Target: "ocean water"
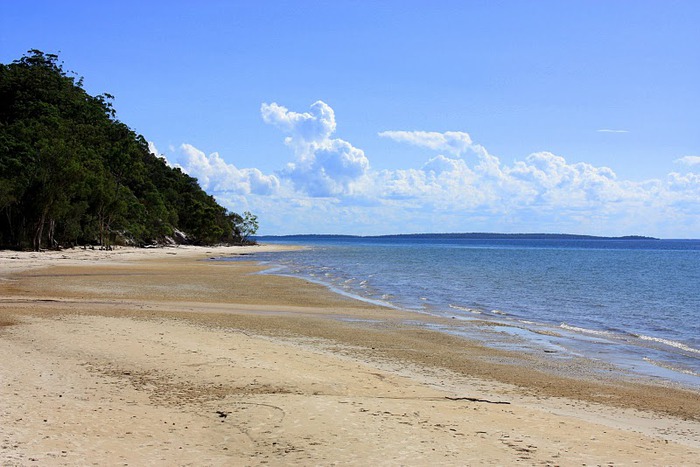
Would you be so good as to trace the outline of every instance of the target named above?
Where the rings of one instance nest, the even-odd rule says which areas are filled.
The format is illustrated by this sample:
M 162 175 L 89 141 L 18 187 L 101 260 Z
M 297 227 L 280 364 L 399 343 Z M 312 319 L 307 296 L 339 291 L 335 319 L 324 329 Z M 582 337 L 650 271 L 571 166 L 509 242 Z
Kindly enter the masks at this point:
M 324 284 L 341 293 L 403 309 L 455 318 L 454 325 L 439 330 L 481 339 L 488 345 L 526 351 L 545 351 L 560 357 L 582 355 L 651 377 L 700 387 L 700 240 L 516 239 L 468 239 L 396 237 L 390 238 L 303 237 L 263 241 L 270 243 L 290 243 L 308 246 L 305 250 L 257 255 L 255 259 L 267 263 L 272 273 L 296 276 Z M 486 325 L 490 333 L 473 333 L 475 320 L 499 325 Z

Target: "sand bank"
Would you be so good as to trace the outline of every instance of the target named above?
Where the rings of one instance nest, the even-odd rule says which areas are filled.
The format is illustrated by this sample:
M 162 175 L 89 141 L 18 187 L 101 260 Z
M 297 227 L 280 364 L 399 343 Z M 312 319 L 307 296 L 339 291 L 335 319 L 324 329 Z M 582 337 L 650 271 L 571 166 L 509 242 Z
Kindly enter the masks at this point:
M 272 465 L 426 465 L 509 464 L 596 465 L 604 464 L 693 465 L 700 456 L 700 395 L 695 392 L 620 378 L 613 369 L 578 360 L 559 361 L 497 351 L 427 329 L 423 324 L 435 318 L 381 308 L 333 294 L 320 286 L 295 279 L 255 274 L 261 268 L 252 262 L 202 262 L 202 258 L 259 251 L 267 247 L 201 249 L 184 247 L 154 250 L 73 251 L 37 254 L 0 252 L 0 458 L 4 465 L 61 464 Z

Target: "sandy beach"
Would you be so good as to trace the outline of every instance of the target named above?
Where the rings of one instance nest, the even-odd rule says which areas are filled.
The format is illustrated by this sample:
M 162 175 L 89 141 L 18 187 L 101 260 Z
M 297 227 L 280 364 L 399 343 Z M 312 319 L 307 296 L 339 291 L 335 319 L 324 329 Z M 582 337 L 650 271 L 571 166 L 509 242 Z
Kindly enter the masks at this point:
M 425 324 L 440 324 L 442 319 L 380 307 L 335 294 L 319 285 L 292 278 L 257 274 L 262 268 L 253 261 L 217 262 L 207 258 L 274 250 L 276 246 L 198 248 L 184 247 L 159 249 L 71 250 L 56 252 L 0 252 L 0 432 L 1 465 L 612 465 L 697 465 L 700 458 L 700 392 L 634 378 L 612 367 L 580 359 L 561 360 L 490 349 L 457 337 L 432 331 Z

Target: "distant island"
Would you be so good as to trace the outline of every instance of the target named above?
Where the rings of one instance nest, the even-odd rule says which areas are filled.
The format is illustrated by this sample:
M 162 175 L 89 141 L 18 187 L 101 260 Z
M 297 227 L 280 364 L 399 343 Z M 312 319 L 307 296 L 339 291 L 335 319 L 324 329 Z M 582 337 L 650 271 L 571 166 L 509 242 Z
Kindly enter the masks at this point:
M 109 249 L 114 244 L 141 246 L 168 243 L 184 243 L 204 245 L 224 243 L 244 244 L 257 228 L 257 216 L 247 212 L 240 215 L 221 206 L 200 187 L 196 179 L 168 165 L 163 158 L 151 153 L 147 140 L 117 119 L 110 94 L 91 96 L 82 88 L 82 80 L 66 74 L 55 55 L 32 50 L 25 56 L 9 64 L 0 64 L 0 249 L 40 249 L 90 245 Z
M 526 233 L 419 233 L 417 234 L 396 234 L 365 236 L 356 235 L 316 234 L 276 235 L 256 236 L 256 240 L 263 240 L 284 239 L 288 240 L 301 239 L 339 239 L 346 238 L 350 239 L 354 238 L 359 239 L 425 239 L 429 240 L 444 239 L 485 239 L 492 240 L 497 239 L 548 240 L 659 240 L 658 238 L 652 237 L 634 235 L 617 237 L 570 234 Z

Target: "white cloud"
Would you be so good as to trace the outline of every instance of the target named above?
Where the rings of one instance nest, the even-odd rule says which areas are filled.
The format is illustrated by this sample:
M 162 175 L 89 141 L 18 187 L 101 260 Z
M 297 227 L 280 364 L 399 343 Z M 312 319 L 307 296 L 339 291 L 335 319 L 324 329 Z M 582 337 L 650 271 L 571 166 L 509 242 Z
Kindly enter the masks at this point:
M 162 157 L 154 142 L 149 141 L 148 144 L 149 151 L 154 155 L 159 156 L 157 157 Z
M 284 142 L 295 151 L 296 160 L 288 164 L 280 174 L 293 182 L 296 189 L 314 197 L 349 196 L 356 194 L 369 168 L 369 161 L 362 150 L 354 147 L 345 140 L 331 138 L 336 128 L 335 115 L 333 109 L 321 100 L 311 105 L 310 112 L 297 113 L 275 103 L 270 104 L 264 103 L 261 107 L 261 114 L 264 121 L 279 128 L 288 135 Z
M 280 183 L 278 178 L 274 175 L 265 175 L 257 168 L 239 169 L 234 165 L 227 163 L 216 152 L 207 156 L 204 152 L 189 144 L 180 145 L 176 166 L 181 168 L 185 173 L 198 179 L 203 189 L 211 193 L 218 194 L 230 192 L 241 194 L 254 194 L 269 195 L 274 193 L 279 189 Z
M 438 156 L 430 159 L 423 165 L 422 170 L 428 172 L 432 172 L 438 176 L 444 173 L 465 172 L 470 172 L 465 162 L 460 159 L 451 159 L 439 154 Z
M 327 140 L 334 133 L 336 128 L 335 115 L 333 109 L 322 101 L 318 101 L 310 106 L 310 112 L 300 113 L 290 111 L 286 108 L 275 103 L 269 104 L 263 103 L 261 107 L 261 113 L 265 123 L 272 124 L 291 135 L 295 142 L 321 142 Z
M 306 113 L 295 112 L 275 103 L 261 105 L 263 121 L 280 129 L 290 153 L 290 162 L 274 174 L 264 174 L 255 168 L 239 169 L 215 153 L 208 155 L 186 143 L 174 152 L 179 165 L 228 208 L 236 211 L 251 210 L 261 218 L 261 233 L 346 233 L 369 234 L 438 231 L 560 232 L 611 235 L 641 234 L 671 237 L 698 237 L 700 233 L 700 173 L 672 173 L 662 178 L 638 182 L 620 179 L 611 168 L 582 162 L 572 162 L 559 155 L 544 151 L 534 153 L 507 165 L 463 132 L 392 131 L 379 134 L 398 142 L 413 144 L 426 150 L 426 162 L 419 167 L 402 167 L 389 170 L 373 170 L 365 153 L 347 141 L 335 137 L 336 123 L 334 109 L 319 100 Z M 700 165 L 700 156 L 687 156 L 675 162 L 688 166 Z
M 687 195 L 691 195 L 691 198 L 696 198 L 696 201 L 700 200 L 700 174 L 692 173 L 681 174 L 679 173 L 673 172 L 668 175 L 667 181 L 669 189 L 674 192 L 679 192 Z
M 700 156 L 685 156 L 674 161 L 675 163 L 688 166 L 693 166 L 700 165 Z
M 628 130 L 614 129 L 598 129 L 597 132 L 604 133 L 609 133 L 620 134 L 629 133 L 629 131 Z
M 379 136 L 454 156 L 434 155 L 420 168 L 372 171 L 366 158 L 360 150 L 343 141 L 344 148 L 359 155 L 338 167 L 358 169 L 345 178 L 353 186 L 334 187 L 343 171 L 329 172 L 335 176 L 322 177 L 330 166 L 320 155 L 322 142 L 328 142 L 335 126 L 333 109 L 316 104 L 325 110 L 301 114 L 291 112 L 280 106 L 268 106 L 263 118 L 281 128 L 290 136 L 286 141 L 296 152 L 297 160 L 284 175 L 294 181 L 293 186 L 306 196 L 324 194 L 339 202 L 325 204 L 326 213 L 334 213 L 329 220 L 315 225 L 313 231 L 338 231 L 338 225 L 347 230 L 350 224 L 355 232 L 366 233 L 379 228 L 384 232 L 452 230 L 516 231 L 529 230 L 616 234 L 638 233 L 663 235 L 665 216 L 692 211 L 700 214 L 699 179 L 692 174 L 670 174 L 667 179 L 638 182 L 620 180 L 611 168 L 594 166 L 585 162 L 571 163 L 561 156 L 548 152 L 534 153 L 510 165 L 505 165 L 481 145 L 474 143 L 467 132 L 382 131 Z M 346 215 L 351 210 L 356 217 L 349 225 L 339 222 L 337 216 Z M 301 132 L 296 127 L 311 122 L 320 130 Z M 372 205 L 356 203 L 359 198 L 376 200 Z M 680 163 L 695 163 L 695 158 L 683 158 Z M 318 126 L 314 120 L 323 120 L 325 125 Z M 626 130 L 605 130 L 605 132 L 626 132 Z M 687 224 L 700 227 L 700 221 Z M 434 224 L 437 218 L 442 224 Z
M 369 167 L 369 163 L 362 150 L 356 148 L 344 141 L 337 139 L 309 146 L 308 151 L 302 152 L 296 162 L 289 163 L 282 174 L 290 179 L 294 184 L 296 188 L 312 196 L 320 197 L 346 195 L 351 195 L 355 191 L 355 187 L 365 174 Z
M 436 151 L 443 151 L 448 152 L 456 156 L 463 154 L 473 144 L 470 135 L 464 132 L 454 132 L 450 131 L 442 133 L 437 132 L 417 131 L 384 131 L 377 134 L 378 136 L 392 139 L 392 140 L 430 149 Z

